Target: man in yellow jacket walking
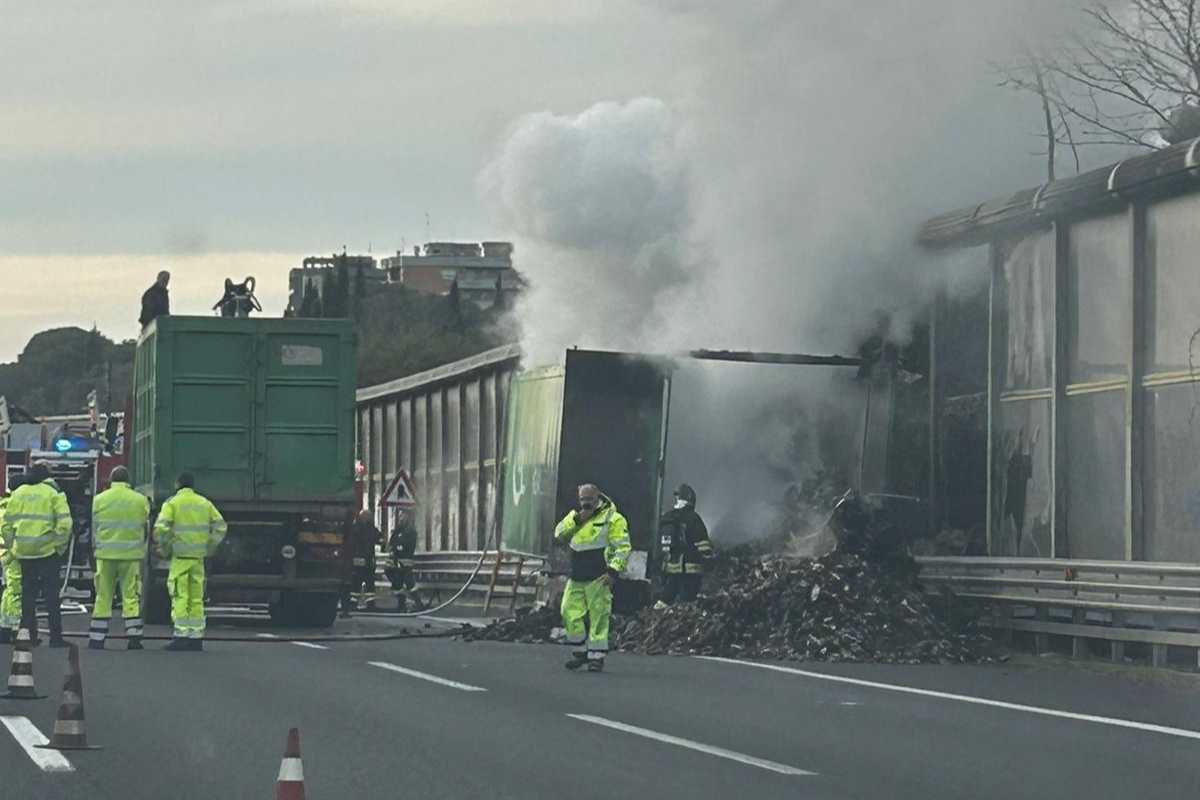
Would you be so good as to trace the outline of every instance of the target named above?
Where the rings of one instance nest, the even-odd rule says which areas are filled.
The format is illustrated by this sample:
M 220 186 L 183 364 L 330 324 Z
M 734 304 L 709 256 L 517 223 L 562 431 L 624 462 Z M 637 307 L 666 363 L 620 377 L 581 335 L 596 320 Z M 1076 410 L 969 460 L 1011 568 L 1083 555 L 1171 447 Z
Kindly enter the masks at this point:
M 38 643 L 36 606 L 39 591 L 44 594 L 48 612 L 51 647 L 64 647 L 59 596 L 59 569 L 61 556 L 66 551 L 72 531 L 73 524 L 66 497 L 52 485 L 49 468 L 42 462 L 31 466 L 27 483 L 11 495 L 2 528 L 5 547 L 21 562 L 22 582 L 22 604 L 21 627 L 29 630 L 34 644 Z
M 122 611 L 129 650 L 142 650 L 143 623 L 141 613 L 142 581 L 141 571 L 147 552 L 147 526 L 150 510 L 149 499 L 131 488 L 129 473 L 125 467 L 119 466 L 111 471 L 110 488 L 96 496 L 93 501 L 93 521 L 92 528 L 96 560 L 95 579 L 96 599 L 90 628 L 89 649 L 103 650 L 109 630 L 115 591 L 119 585 L 122 599 Z
M 194 476 L 185 471 L 177 478 L 177 493 L 166 501 L 159 513 L 155 527 L 155 535 L 160 551 L 171 558 L 167 587 L 171 598 L 174 638 L 164 649 L 174 651 L 200 651 L 206 626 L 204 603 L 205 585 L 205 558 L 214 554 L 227 531 L 226 523 L 216 507 L 206 498 L 194 491 Z
M 631 550 L 627 520 L 618 512 L 614 503 L 592 483 L 578 487 L 578 508 L 568 513 L 555 529 L 555 541 L 569 546 L 571 550 L 570 575 L 563 597 L 561 609 L 567 643 L 573 646 L 572 658 L 564 664 L 568 670 L 576 670 L 586 664 L 589 671 L 598 672 L 602 670 L 609 647 L 609 629 L 612 605 L 612 588 L 617 577 L 625 571 Z

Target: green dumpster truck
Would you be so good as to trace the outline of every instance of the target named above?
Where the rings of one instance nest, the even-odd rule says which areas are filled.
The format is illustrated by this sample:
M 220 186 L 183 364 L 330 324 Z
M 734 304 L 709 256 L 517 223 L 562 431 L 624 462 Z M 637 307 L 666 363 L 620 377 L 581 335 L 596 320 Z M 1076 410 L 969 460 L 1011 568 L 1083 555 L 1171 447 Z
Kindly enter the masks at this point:
M 137 346 L 129 455 L 134 486 L 151 498 L 155 512 L 174 492 L 176 478 L 183 471 L 195 475 L 197 491 L 214 501 L 228 522 L 229 533 L 208 565 L 209 603 L 269 603 L 273 620 L 281 624 L 328 626 L 335 620 L 339 593 L 351 575 L 351 522 L 357 506 L 354 479 L 355 333 L 349 320 L 166 316 L 157 319 L 143 331 Z M 152 552 L 147 563 L 146 618 L 154 624 L 170 622 L 165 582 L 168 563 Z

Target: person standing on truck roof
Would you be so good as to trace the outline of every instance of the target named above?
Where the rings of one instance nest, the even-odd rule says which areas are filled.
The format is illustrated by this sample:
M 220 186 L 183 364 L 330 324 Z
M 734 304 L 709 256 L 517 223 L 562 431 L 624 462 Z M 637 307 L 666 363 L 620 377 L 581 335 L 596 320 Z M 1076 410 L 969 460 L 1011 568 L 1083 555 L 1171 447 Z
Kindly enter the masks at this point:
M 155 536 L 160 552 L 171 559 L 167 583 L 174 626 L 173 640 L 163 649 L 174 651 L 201 651 L 206 624 L 204 603 L 205 583 L 205 558 L 214 554 L 227 532 L 227 526 L 221 514 L 211 502 L 194 490 L 194 475 L 184 471 L 177 479 L 177 492 L 162 505 L 155 527 Z
M 171 277 L 169 272 L 164 270 L 159 273 L 155 282 L 142 296 L 139 322 L 143 329 L 160 316 L 170 315 L 170 305 L 168 287 Z
M 66 647 L 63 639 L 59 593 L 59 570 L 60 558 L 67 548 L 72 531 L 73 523 L 65 495 L 51 485 L 48 465 L 36 462 L 30 469 L 28 482 L 13 493 L 8 504 L 2 528 L 5 545 L 20 562 L 22 577 L 21 627 L 29 630 L 33 646 L 38 643 L 36 603 L 40 591 L 45 597 L 49 617 L 50 647 Z
M 123 466 L 118 466 L 110 473 L 110 488 L 94 497 L 92 527 L 96 564 L 94 583 L 96 596 L 90 629 L 89 648 L 103 650 L 109 629 L 115 589 L 119 584 L 122 600 L 122 610 L 128 650 L 142 650 L 143 623 L 141 613 L 141 567 L 147 553 L 146 529 L 150 511 L 149 499 L 131 488 L 128 470 Z
M 571 551 L 570 576 L 565 589 L 561 609 L 567 643 L 574 648 L 572 656 L 564 665 L 571 671 L 586 665 L 589 671 L 602 671 L 609 646 L 608 638 L 615 580 L 626 568 L 631 549 L 627 520 L 618 512 L 615 503 L 592 484 L 578 486 L 578 508 L 568 513 L 555 529 L 555 542 L 569 546 Z
M 348 617 L 351 604 L 355 605 L 356 609 L 364 607 L 371 610 L 375 605 L 375 597 L 376 547 L 383 543 L 382 534 L 375 525 L 370 510 L 362 509 L 357 515 L 352 527 L 352 547 L 353 569 L 352 584 L 349 591 L 343 593 L 342 602 L 342 618 Z
M 660 518 L 660 535 L 665 549 L 663 602 L 669 604 L 676 600 L 691 601 L 698 595 L 707 563 L 713 556 L 712 544 L 705 524 L 695 509 L 697 497 L 693 488 L 687 484 L 682 484 L 674 491 L 674 507 Z
M 4 544 L 0 536 L 0 564 L 3 568 L 4 589 L 0 599 L 0 643 L 11 643 L 16 632 L 19 628 L 21 617 L 21 571 L 20 562 Z M 0 499 L 0 528 L 2 528 L 6 512 L 12 493 L 26 482 L 25 474 L 15 472 L 9 477 L 7 489 L 10 494 Z

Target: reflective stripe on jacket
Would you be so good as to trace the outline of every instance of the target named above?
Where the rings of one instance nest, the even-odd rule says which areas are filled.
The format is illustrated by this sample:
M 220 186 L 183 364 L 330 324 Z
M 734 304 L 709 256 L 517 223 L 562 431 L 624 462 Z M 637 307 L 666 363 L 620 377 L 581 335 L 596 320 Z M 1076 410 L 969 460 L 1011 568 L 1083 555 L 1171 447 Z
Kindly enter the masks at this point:
M 621 573 L 625 571 L 632 548 L 629 537 L 627 519 L 620 514 L 612 501 L 605 498 L 604 502 L 587 521 L 580 525 L 576 520 L 576 511 L 570 511 L 557 526 L 554 534 L 556 541 L 568 544 L 572 551 L 572 561 L 578 559 L 581 555 L 602 550 L 604 563 L 612 572 Z
M 162 505 L 155 527 L 155 538 L 165 555 L 175 558 L 185 558 L 202 559 L 213 554 L 228 530 L 226 524 L 216 507 L 206 498 L 191 489 L 185 488 L 180 490 Z
M 46 483 L 21 486 L 10 496 L 2 525 L 3 537 L 7 547 L 17 559 L 38 559 L 65 552 L 72 530 L 72 519 L 65 495 Z
M 93 502 L 93 532 L 96 557 L 100 559 L 127 560 L 137 560 L 145 557 L 147 548 L 146 537 L 146 527 L 150 511 L 150 504 L 148 499 L 123 482 L 114 482 L 109 489 L 96 496 Z
M 9 551 L 4 541 L 3 535 L 0 535 L 0 564 L 7 564 L 11 559 Z M 10 496 L 0 497 L 0 531 L 3 531 L 3 525 Z

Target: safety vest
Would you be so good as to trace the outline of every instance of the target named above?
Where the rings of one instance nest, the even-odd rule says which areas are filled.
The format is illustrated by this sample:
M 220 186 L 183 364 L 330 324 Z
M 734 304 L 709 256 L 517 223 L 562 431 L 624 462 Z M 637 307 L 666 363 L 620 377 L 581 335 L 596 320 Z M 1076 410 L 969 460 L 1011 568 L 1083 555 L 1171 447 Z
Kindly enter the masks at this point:
M 46 483 L 21 486 L 10 496 L 3 523 L 3 537 L 7 546 L 17 559 L 34 559 L 47 557 L 65 550 L 72 531 L 72 519 L 65 495 Z
M 214 553 L 227 531 L 227 525 L 218 510 L 208 499 L 188 488 L 180 490 L 162 505 L 155 527 L 155 536 L 165 553 L 174 558 L 202 559 Z
M 603 551 L 604 564 L 614 572 L 621 573 L 625 571 L 631 550 L 627 521 L 611 501 L 606 501 L 582 526 L 576 522 L 576 511 L 569 512 L 556 528 L 555 539 L 569 545 L 574 557 L 593 551 Z
M 98 559 L 127 560 L 138 560 L 144 558 L 147 552 L 146 535 L 146 526 L 150 511 L 149 499 L 133 490 L 126 482 L 114 482 L 109 489 L 96 496 L 93 502 L 93 533 L 95 545 L 95 554 Z

